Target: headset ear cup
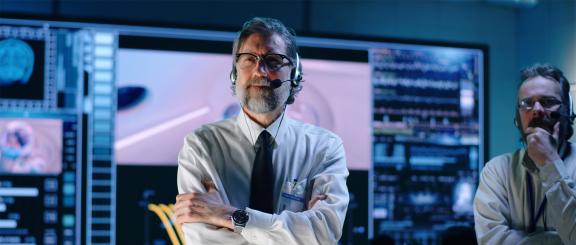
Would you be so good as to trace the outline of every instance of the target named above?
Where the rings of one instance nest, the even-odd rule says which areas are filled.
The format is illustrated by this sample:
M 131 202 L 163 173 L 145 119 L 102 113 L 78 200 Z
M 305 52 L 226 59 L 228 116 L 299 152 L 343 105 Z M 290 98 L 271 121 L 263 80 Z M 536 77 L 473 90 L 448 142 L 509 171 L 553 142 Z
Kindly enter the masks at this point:
M 236 70 L 234 66 L 233 67 L 230 73 L 230 80 L 234 86 L 235 82 L 236 83 L 237 76 L 236 74 Z
M 570 123 L 573 123 L 575 115 L 574 112 L 572 96 L 571 95 L 569 91 L 568 95 L 569 103 L 569 119 Z
M 291 79 L 291 83 L 292 87 L 294 87 L 298 86 L 298 85 L 300 81 L 298 75 L 299 77 L 298 73 L 297 68 L 293 68 L 291 72 L 291 76 L 290 74 Z
M 298 53 L 296 55 L 296 66 L 292 69 L 291 74 L 291 83 L 293 87 L 297 87 L 302 79 L 300 68 L 300 61 Z

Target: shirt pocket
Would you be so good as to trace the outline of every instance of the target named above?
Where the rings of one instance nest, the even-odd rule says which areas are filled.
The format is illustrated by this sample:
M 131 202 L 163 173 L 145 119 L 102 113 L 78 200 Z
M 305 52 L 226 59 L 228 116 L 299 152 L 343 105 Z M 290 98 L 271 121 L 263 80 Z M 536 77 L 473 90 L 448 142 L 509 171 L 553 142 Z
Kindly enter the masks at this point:
M 278 208 L 278 214 L 285 210 L 295 212 L 300 212 L 305 210 L 307 187 L 307 179 L 302 179 L 304 180 L 299 180 L 285 181 L 282 186 Z

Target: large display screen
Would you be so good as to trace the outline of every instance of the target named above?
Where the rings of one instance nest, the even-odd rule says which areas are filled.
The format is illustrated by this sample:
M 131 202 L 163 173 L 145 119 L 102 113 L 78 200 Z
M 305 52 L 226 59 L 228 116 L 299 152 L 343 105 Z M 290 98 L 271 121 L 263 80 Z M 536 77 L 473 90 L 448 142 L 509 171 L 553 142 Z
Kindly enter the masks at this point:
M 375 237 L 387 235 L 397 243 L 410 243 L 425 244 L 429 241 L 436 241 L 440 232 L 452 226 L 474 227 L 472 205 L 474 193 L 478 180 L 479 165 L 483 162 L 482 137 L 483 133 L 482 98 L 484 57 L 482 50 L 432 46 L 391 44 L 380 48 L 372 49 L 370 55 L 372 67 L 373 101 L 373 207 L 372 214 Z
M 232 95 L 231 84 L 229 77 L 231 65 L 231 55 L 226 54 L 135 49 L 120 49 L 118 53 L 118 87 L 142 87 L 147 91 L 140 103 L 130 108 L 118 111 L 116 133 L 116 160 L 120 164 L 157 165 L 167 164 L 176 166 L 177 156 L 185 136 L 204 124 L 220 121 L 228 117 L 235 116 L 239 110 L 238 99 Z M 342 138 L 345 146 L 349 169 L 368 169 L 370 165 L 370 83 L 370 67 L 367 62 L 338 61 L 323 59 L 310 59 L 303 56 L 302 61 L 304 72 L 303 90 L 297 96 L 295 103 L 287 107 L 287 115 L 295 119 L 323 127 L 334 132 Z

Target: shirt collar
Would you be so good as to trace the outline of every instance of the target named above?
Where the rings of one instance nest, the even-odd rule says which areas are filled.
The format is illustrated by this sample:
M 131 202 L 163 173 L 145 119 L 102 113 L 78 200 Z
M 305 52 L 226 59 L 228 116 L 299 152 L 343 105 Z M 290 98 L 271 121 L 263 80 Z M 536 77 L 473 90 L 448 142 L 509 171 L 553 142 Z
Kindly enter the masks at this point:
M 529 171 L 537 174 L 539 171 L 539 169 L 534 162 L 528 155 L 525 149 L 522 149 L 520 152 L 520 160 L 522 165 Z
M 283 134 L 278 132 L 287 126 L 284 126 L 289 122 L 288 118 L 281 119 L 285 116 L 285 111 L 270 125 L 266 128 L 264 128 L 254 121 L 247 115 L 245 113 L 243 109 L 241 109 L 236 119 L 237 123 L 245 137 L 249 140 L 252 145 L 255 144 L 261 132 L 265 130 L 272 136 L 276 144 L 279 145 L 281 141 Z

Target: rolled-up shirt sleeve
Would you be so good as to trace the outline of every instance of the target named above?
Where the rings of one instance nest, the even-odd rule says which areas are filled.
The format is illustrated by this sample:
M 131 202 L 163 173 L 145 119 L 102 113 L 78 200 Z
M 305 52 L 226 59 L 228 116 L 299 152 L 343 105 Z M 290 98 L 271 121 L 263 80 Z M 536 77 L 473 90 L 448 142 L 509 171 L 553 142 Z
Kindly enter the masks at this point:
M 279 214 L 270 214 L 247 208 L 250 217 L 248 222 L 242 232 L 243 237 L 252 244 L 336 244 L 341 237 L 343 225 L 348 204 L 349 198 L 346 182 L 348 174 L 344 151 L 341 141 L 337 142 L 339 143 L 334 144 L 331 150 L 326 154 L 319 170 L 313 177 L 313 193 L 318 194 L 323 194 L 328 197 L 324 200 L 318 201 L 315 205 L 308 210 L 301 212 L 284 211 Z
M 479 244 L 518 244 L 527 234 L 523 231 L 512 229 L 509 224 L 510 218 L 510 208 L 508 200 L 506 186 L 507 180 L 503 174 L 506 173 L 506 165 L 510 160 L 509 156 L 502 156 L 489 161 L 484 168 L 481 173 L 479 186 L 477 190 L 474 202 L 474 216 L 476 233 Z
M 203 164 L 198 164 L 199 158 L 203 153 L 198 147 L 194 147 L 194 144 L 201 144 L 196 137 L 189 136 L 185 140 L 184 144 L 179 154 L 178 159 L 179 164 L 177 178 L 178 191 L 181 194 L 193 192 L 207 192 L 202 183 L 202 179 L 207 178 L 214 179 L 214 172 L 205 168 Z M 202 223 L 185 223 L 182 227 L 185 237 L 186 244 L 246 244 L 246 241 L 238 234 L 233 232 L 226 228 L 220 228 L 215 226 Z M 224 201 L 227 198 L 220 192 L 219 192 Z
M 576 192 L 574 180 L 570 178 L 564 162 L 560 160 L 556 161 L 557 162 L 547 164 L 540 168 L 540 172 L 539 175 L 542 181 L 542 186 L 546 196 L 548 205 L 547 209 L 547 213 L 551 215 L 550 220 L 554 220 L 553 224 L 564 244 L 576 244 Z

